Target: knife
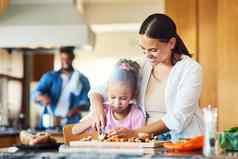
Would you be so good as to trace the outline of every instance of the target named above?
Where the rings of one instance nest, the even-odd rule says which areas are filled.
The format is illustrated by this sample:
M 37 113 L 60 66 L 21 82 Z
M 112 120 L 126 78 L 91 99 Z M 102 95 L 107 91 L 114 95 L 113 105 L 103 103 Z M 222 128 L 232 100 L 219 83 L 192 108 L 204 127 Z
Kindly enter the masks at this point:
M 107 135 L 105 127 L 104 128 L 100 128 L 100 133 L 98 130 L 98 139 L 102 141 L 103 140 L 105 139 Z

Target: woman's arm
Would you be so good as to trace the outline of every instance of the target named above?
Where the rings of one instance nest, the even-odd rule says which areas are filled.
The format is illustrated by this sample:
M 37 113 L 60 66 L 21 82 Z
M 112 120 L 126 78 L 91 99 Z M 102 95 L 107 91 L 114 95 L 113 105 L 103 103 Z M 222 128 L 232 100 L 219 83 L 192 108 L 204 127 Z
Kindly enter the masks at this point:
M 151 135 L 156 135 L 164 133 L 169 131 L 169 130 L 166 126 L 162 120 L 159 120 L 159 121 L 149 124 L 141 128 L 136 129 L 132 130 L 131 130 L 127 128 L 120 127 L 112 129 L 109 133 L 109 136 L 113 136 L 126 137 L 139 137 L 140 135 L 140 133 L 145 133 Z
M 141 128 L 137 129 L 135 129 L 135 132 L 134 132 L 137 137 L 139 133 L 147 133 L 153 135 L 151 134 L 155 135 L 164 133 L 169 131 L 169 130 L 165 124 L 162 120 L 159 120 L 159 121 L 149 124 Z
M 198 102 L 200 97 L 202 86 L 202 68 L 198 65 L 192 65 L 190 67 L 186 74 L 184 75 L 184 79 L 182 83 L 177 87 L 179 87 L 177 91 L 176 99 L 173 106 L 168 110 L 167 111 L 166 115 L 162 117 L 163 122 L 165 123 L 170 130 L 176 133 L 180 133 L 184 131 L 187 127 L 188 128 L 191 123 L 198 108 Z

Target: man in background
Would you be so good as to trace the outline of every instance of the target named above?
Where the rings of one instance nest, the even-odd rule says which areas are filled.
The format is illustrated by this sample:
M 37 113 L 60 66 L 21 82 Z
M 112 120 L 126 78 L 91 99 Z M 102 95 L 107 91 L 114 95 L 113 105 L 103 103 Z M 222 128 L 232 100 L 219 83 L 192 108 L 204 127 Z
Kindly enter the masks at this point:
M 89 105 L 88 93 L 90 89 L 89 79 L 79 71 L 73 68 L 72 64 L 75 57 L 74 52 L 74 47 L 60 47 L 60 54 L 61 68 L 56 71 L 50 71 L 44 74 L 40 80 L 35 90 L 32 94 L 32 97 L 35 102 L 40 105 L 43 106 L 44 110 L 41 115 L 40 123 L 39 128 L 44 128 L 44 120 L 43 116 L 47 113 L 52 117 L 57 119 L 61 119 L 61 127 L 65 124 L 75 123 L 80 120 L 80 111 L 89 109 Z

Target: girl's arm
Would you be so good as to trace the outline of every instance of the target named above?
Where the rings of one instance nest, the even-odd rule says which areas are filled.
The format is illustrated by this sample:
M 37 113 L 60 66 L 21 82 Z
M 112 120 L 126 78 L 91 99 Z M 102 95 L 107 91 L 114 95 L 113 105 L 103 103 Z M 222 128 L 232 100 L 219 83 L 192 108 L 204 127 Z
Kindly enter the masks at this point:
M 104 99 L 102 95 L 100 93 L 92 92 L 90 96 L 90 100 L 92 107 L 92 112 L 93 110 L 95 117 L 94 115 L 94 120 L 93 127 L 97 129 L 96 130 L 100 131 L 101 128 L 106 126 L 106 117 L 105 115 L 103 103 L 104 103 Z
M 104 99 L 101 94 L 97 93 L 91 93 L 90 96 L 91 105 L 92 105 L 90 113 L 87 116 L 80 120 L 80 123 L 74 125 L 74 126 L 72 129 L 72 133 L 75 134 L 79 134 L 81 133 L 90 127 L 94 128 L 100 132 L 101 128 L 101 127 L 105 127 L 106 123 L 106 120 L 104 108 L 103 102 L 104 104 Z
M 100 131 L 100 128 L 106 126 L 106 119 L 104 111 L 104 101 L 106 98 L 106 94 L 107 81 L 104 81 L 104 82 L 97 85 L 92 86 L 88 94 L 90 101 L 91 107 L 90 107 L 92 112 L 94 112 L 94 116 L 93 123 L 92 127 L 95 128 Z
M 93 122 L 94 116 L 93 112 L 90 112 L 90 113 L 79 121 L 81 122 L 77 124 L 74 124 L 73 128 L 72 126 L 72 134 L 79 134 L 83 132 L 90 127 L 91 127 L 91 126 Z

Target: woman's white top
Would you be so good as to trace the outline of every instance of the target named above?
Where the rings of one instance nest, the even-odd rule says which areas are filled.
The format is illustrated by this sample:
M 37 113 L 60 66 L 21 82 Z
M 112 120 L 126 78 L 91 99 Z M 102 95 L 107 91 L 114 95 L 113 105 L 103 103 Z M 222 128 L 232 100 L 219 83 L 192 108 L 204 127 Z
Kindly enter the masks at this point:
M 165 101 L 166 113 L 161 119 L 169 129 L 173 140 L 180 138 L 187 138 L 192 137 L 203 134 L 203 129 L 204 125 L 202 116 L 202 112 L 198 105 L 199 99 L 201 93 L 202 85 L 202 69 L 200 65 L 196 61 L 191 58 L 187 56 L 183 55 L 181 60 L 176 63 L 172 68 L 169 74 L 165 88 L 164 101 Z M 147 61 L 145 61 L 142 67 L 139 79 L 138 86 L 139 90 L 139 94 L 137 98 L 137 105 L 140 106 L 146 116 L 145 99 L 152 68 L 151 64 Z M 89 94 L 96 92 L 101 94 L 106 98 L 106 81 L 105 84 L 92 89 Z
M 167 79 L 161 80 L 157 80 L 151 73 L 150 78 L 148 84 L 148 85 L 145 96 L 145 108 L 147 115 L 147 124 L 149 124 L 158 121 L 166 114 L 165 97 L 165 89 L 167 81 Z

